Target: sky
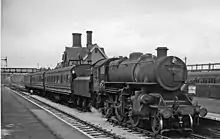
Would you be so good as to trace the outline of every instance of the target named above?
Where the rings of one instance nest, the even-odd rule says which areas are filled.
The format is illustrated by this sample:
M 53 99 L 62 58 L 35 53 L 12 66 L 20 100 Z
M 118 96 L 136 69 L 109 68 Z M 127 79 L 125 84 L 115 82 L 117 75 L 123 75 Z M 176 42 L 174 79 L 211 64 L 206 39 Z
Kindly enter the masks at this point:
M 109 57 L 116 56 L 127 56 L 132 52 L 139 52 L 156 54 L 155 49 L 159 46 L 165 46 L 169 48 L 168 55 L 172 55 L 182 58 L 187 57 L 187 64 L 208 63 L 220 62 L 220 0 L 2 0 L 1 7 L 1 58 L 8 57 L 8 67 L 34 68 L 41 67 L 54 67 L 61 59 L 66 46 L 72 46 L 72 33 L 82 33 L 82 45 L 86 46 L 86 31 L 89 30 L 93 31 L 93 43 L 97 43 L 100 47 L 104 47 L 106 53 Z

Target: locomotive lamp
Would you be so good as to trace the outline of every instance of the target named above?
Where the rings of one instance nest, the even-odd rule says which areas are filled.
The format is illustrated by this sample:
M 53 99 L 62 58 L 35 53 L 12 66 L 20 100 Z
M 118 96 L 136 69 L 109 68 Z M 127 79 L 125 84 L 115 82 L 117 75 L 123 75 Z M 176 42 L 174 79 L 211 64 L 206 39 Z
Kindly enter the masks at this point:
M 72 74 L 75 74 L 75 72 L 76 71 L 72 70 Z

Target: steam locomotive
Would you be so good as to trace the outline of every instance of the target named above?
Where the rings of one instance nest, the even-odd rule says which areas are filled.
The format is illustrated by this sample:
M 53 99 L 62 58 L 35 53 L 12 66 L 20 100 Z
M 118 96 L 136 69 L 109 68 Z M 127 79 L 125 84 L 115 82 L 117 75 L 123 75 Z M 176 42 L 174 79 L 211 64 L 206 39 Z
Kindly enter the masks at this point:
M 101 109 L 106 118 L 115 118 L 120 122 L 126 122 L 130 124 L 134 127 L 138 126 L 143 123 L 148 123 L 144 125 L 147 128 L 151 128 L 154 134 L 159 134 L 165 131 L 175 130 L 186 131 L 191 131 L 195 126 L 199 124 L 199 116 L 203 117 L 207 114 L 207 110 L 198 105 L 194 105 L 186 92 L 181 89 L 183 87 L 187 78 L 187 69 L 185 63 L 180 58 L 173 56 L 167 56 L 167 47 L 157 47 L 157 57 L 151 54 L 131 53 L 129 58 L 125 57 L 102 59 L 91 65 L 84 64 L 48 71 L 41 73 L 30 74 L 25 77 L 25 87 L 36 92 L 44 92 L 43 96 L 49 96 L 54 98 L 57 100 L 63 100 L 76 107 L 81 108 L 84 110 L 89 110 L 90 104 L 97 108 Z M 40 88 L 35 85 L 40 83 Z

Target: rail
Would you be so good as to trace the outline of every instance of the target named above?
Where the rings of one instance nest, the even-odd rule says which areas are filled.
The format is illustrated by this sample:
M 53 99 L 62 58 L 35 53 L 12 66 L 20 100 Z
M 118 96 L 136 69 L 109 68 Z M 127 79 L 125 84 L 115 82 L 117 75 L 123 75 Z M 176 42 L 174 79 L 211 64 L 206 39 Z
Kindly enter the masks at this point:
M 188 71 L 192 72 L 196 72 L 209 71 L 220 71 L 220 63 L 209 63 L 205 64 L 197 64 L 187 65 L 187 67 Z

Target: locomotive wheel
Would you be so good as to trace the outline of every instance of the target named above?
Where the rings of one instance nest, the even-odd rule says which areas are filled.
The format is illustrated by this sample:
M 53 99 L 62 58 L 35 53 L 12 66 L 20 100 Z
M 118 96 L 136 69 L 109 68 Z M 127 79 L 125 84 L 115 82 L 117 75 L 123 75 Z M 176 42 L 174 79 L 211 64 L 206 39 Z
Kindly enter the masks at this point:
M 113 113 L 113 108 L 110 103 L 113 103 L 113 98 L 112 97 L 108 97 L 110 98 L 104 102 L 104 112 L 105 116 L 107 119 L 111 117 Z
M 140 126 L 139 125 L 140 121 L 140 117 L 138 116 L 133 116 L 131 117 L 130 118 L 131 126 L 134 127 Z
M 124 118 L 121 112 L 121 107 L 120 106 L 116 106 L 115 109 L 115 113 L 116 117 L 119 122 L 122 122 Z
M 110 118 L 111 117 L 113 112 L 113 108 L 105 105 L 110 105 L 105 103 L 104 108 L 105 117 L 108 118 Z
M 96 108 L 99 108 L 101 104 L 102 100 L 101 95 L 98 94 L 96 97 L 96 103 L 95 104 Z
M 82 108 L 82 101 L 81 97 L 78 96 L 77 103 L 77 108 L 80 109 Z
M 87 101 L 88 103 L 87 98 L 81 98 L 83 99 L 82 102 L 82 110 L 84 111 L 88 111 L 88 105 Z
M 85 111 L 86 107 L 86 99 L 84 98 L 82 98 L 82 111 Z
M 74 108 L 77 106 L 77 101 L 78 97 L 74 95 L 73 95 L 71 99 L 70 97 L 70 106 Z
M 160 115 L 159 116 L 157 112 L 156 112 L 156 110 L 151 118 L 151 127 L 154 134 L 155 135 L 159 134 L 161 132 L 162 128 L 163 124 L 162 126 L 163 123 L 162 118 Z

